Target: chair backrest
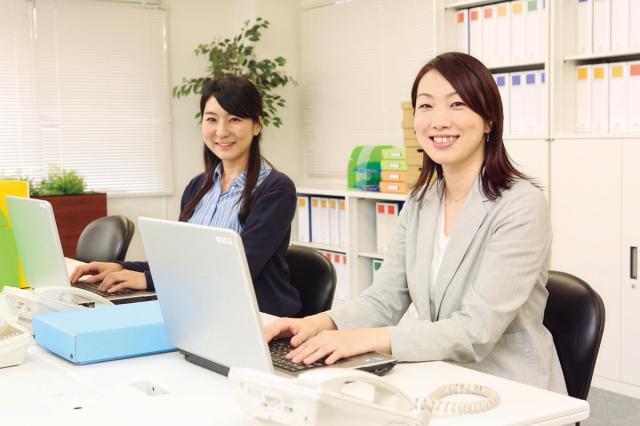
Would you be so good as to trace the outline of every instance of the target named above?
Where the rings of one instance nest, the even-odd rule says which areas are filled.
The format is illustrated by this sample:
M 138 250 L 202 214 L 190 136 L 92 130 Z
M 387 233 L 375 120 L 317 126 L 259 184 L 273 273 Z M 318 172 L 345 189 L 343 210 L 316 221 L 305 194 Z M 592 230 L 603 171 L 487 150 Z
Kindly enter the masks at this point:
M 79 237 L 76 250 L 76 258 L 84 262 L 97 261 L 111 262 L 118 261 L 124 261 L 127 251 L 135 230 L 135 226 L 133 222 L 124 216 L 118 215 L 112 215 L 100 218 L 93 221 L 86 226 Z
M 290 272 L 290 282 L 299 292 L 303 308 L 299 315 L 302 316 L 310 315 L 325 311 L 331 308 L 336 286 L 336 273 L 333 264 L 319 252 L 312 248 L 300 246 L 290 246 L 286 255 L 286 259 Z
M 555 271 L 549 271 L 547 286 L 549 295 L 544 316 L 544 325 L 551 331 L 563 372 L 569 395 L 581 399 L 587 399 L 604 328 L 605 318 L 605 311 L 602 299 L 588 284 L 581 279 L 567 273 Z

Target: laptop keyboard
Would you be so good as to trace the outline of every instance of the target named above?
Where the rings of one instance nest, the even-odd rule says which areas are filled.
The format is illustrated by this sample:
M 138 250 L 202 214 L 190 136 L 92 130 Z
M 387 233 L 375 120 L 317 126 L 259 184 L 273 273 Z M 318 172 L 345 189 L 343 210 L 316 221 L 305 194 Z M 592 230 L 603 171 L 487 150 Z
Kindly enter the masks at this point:
M 98 290 L 99 283 L 91 283 L 87 281 L 80 281 L 72 285 L 75 287 L 83 289 L 100 295 L 104 297 L 117 296 L 127 295 L 133 293 L 135 290 L 127 288 L 123 289 L 110 293 L 103 291 Z
M 298 363 L 294 363 L 286 358 L 285 355 L 292 350 L 289 339 L 274 339 L 269 343 L 269 347 L 273 364 L 275 366 L 281 369 L 292 372 L 298 372 L 324 366 L 324 359 L 315 362 L 311 364 Z

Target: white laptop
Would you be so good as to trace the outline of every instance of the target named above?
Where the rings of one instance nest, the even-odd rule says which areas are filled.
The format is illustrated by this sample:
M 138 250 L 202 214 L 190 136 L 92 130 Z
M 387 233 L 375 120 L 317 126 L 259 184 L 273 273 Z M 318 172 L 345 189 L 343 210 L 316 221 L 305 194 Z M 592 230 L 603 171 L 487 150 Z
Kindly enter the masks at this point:
M 270 373 L 274 372 L 287 375 L 295 375 L 310 368 L 301 364 L 294 364 L 284 359 L 283 354 L 288 351 L 288 339 L 268 344 L 265 339 L 253 285 L 240 235 L 231 230 L 179 222 L 140 217 L 138 221 L 146 254 L 150 265 L 162 313 L 169 337 L 174 345 L 185 354 L 187 360 L 226 375 L 230 367 L 247 367 Z M 347 359 L 333 365 L 337 367 L 357 368 L 381 374 L 391 369 L 397 361 L 390 355 L 372 352 Z M 311 367 L 332 368 L 320 362 Z
M 47 201 L 20 197 L 6 196 L 7 203 L 16 244 L 22 263 L 27 282 L 31 288 L 71 286 L 63 252 L 51 204 Z M 155 293 L 146 291 L 124 291 L 113 294 L 97 291 L 97 284 L 83 283 L 77 287 L 96 293 L 115 304 L 136 302 L 155 299 Z

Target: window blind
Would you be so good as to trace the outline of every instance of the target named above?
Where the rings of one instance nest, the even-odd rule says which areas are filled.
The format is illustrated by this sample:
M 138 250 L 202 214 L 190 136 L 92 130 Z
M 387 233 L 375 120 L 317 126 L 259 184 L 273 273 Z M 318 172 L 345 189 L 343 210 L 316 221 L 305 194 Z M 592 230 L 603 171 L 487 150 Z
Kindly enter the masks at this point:
M 90 189 L 107 191 L 113 194 L 160 194 L 171 192 L 170 111 L 170 91 L 168 74 L 165 11 L 138 5 L 85 0 L 43 0 L 36 2 L 29 28 L 34 62 L 36 112 L 38 127 L 36 140 L 19 143 L 23 149 L 36 145 L 19 159 L 14 157 L 9 164 L 1 158 L 3 169 L 20 169 L 33 177 L 44 176 L 51 165 L 76 170 L 84 177 Z
M 402 144 L 401 101 L 410 99 L 410 87 L 417 72 L 434 54 L 433 30 L 433 0 L 353 0 L 328 4 L 313 4 L 305 8 L 306 3 L 301 3 L 302 52 L 303 132 L 305 136 L 305 166 L 309 177 L 345 178 L 348 159 L 353 148 L 358 145 Z

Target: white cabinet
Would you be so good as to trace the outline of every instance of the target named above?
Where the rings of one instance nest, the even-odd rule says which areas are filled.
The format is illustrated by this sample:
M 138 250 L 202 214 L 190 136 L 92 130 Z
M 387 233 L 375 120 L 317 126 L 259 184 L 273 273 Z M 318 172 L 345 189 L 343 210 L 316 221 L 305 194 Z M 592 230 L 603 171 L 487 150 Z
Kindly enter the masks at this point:
M 564 140 L 551 142 L 551 195 L 550 200 L 553 231 L 552 260 L 551 269 L 565 271 L 583 279 L 599 293 L 605 303 L 606 317 L 605 331 L 596 367 L 596 374 L 615 380 L 620 380 L 620 350 L 621 346 L 620 309 L 621 228 L 620 224 L 621 206 L 621 174 L 620 167 L 622 142 L 618 140 Z
M 621 250 L 622 264 L 621 275 L 622 279 L 621 298 L 622 302 L 621 319 L 621 335 L 622 339 L 621 362 L 621 377 L 624 382 L 640 386 L 640 283 L 638 275 L 638 252 L 640 245 L 640 140 L 625 140 L 622 145 L 622 243 Z

